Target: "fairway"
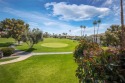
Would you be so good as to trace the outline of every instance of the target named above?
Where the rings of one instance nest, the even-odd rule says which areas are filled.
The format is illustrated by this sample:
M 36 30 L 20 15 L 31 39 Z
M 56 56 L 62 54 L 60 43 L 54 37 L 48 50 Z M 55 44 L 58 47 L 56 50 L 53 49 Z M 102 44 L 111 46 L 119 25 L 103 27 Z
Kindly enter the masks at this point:
M 11 64 L 4 65 L 0 66 L 0 83 L 78 83 L 78 80 L 76 76 L 75 75 L 75 71 L 77 67 L 77 66 L 74 61 L 73 59 L 73 55 L 71 54 L 68 54 L 64 55 L 47 55 L 37 56 L 33 56 L 29 58 L 26 60 L 19 62 Z
M 53 48 L 58 48 L 67 47 L 68 45 L 69 44 L 61 43 L 44 43 L 42 44 L 41 45 L 41 46 Z

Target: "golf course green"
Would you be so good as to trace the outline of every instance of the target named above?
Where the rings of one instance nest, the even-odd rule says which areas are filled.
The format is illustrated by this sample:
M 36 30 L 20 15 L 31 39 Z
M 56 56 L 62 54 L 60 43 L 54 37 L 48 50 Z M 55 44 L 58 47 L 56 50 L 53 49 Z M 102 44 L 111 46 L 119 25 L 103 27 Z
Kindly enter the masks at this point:
M 45 43 L 41 44 L 41 46 L 46 47 L 54 48 L 58 48 L 67 47 L 68 45 L 69 44 L 61 43 Z

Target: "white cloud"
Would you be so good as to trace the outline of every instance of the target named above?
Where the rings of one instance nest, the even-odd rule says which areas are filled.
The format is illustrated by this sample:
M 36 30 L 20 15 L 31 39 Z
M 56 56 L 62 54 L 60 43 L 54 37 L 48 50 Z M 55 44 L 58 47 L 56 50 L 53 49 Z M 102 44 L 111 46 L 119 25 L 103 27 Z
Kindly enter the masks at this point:
M 111 5 L 113 2 L 113 0 L 106 0 L 104 4 L 103 3 L 104 6 L 109 5 Z
M 114 22 L 115 20 L 116 22 L 114 23 L 119 23 L 120 25 L 120 17 L 121 19 L 120 14 L 120 10 L 121 12 L 120 7 L 120 0 L 105 0 L 105 1 L 102 5 L 102 7 L 106 7 L 110 8 L 111 11 L 110 16 Z M 125 9 L 125 1 L 123 0 L 123 1 L 124 11 Z M 125 15 L 125 10 L 124 13 Z
M 22 18 L 20 19 L 25 19 L 29 21 L 26 21 L 30 24 L 30 28 L 39 28 L 45 32 L 56 33 L 60 34 L 59 33 L 67 32 L 71 29 L 76 28 L 74 26 L 61 21 L 54 20 L 48 17 L 45 17 L 47 16 L 40 14 L 42 13 L 34 12 L 30 12 L 22 11 L 10 8 L 6 8 L 8 7 L 5 8 L 4 7 L 2 11 L 13 15 Z
M 53 15 L 55 16 L 59 16 L 60 19 L 67 20 L 71 20 L 78 21 L 90 19 L 97 16 L 99 17 L 103 17 L 109 14 L 110 9 L 106 8 L 100 8 L 93 6 L 81 4 L 81 5 L 72 4 L 68 4 L 64 2 L 56 3 L 57 2 L 53 2 L 51 3 L 46 3 L 45 6 L 47 9 L 51 9 L 52 7 Z
M 27 21 L 29 25 L 30 23 L 30 28 L 39 28 L 43 31 L 46 32 L 59 34 L 65 32 L 69 34 L 76 35 L 81 35 L 80 32 L 81 34 L 81 30 L 79 26 L 75 26 L 62 21 L 56 20 L 54 20 L 41 14 L 42 13 L 34 12 L 29 12 L 17 10 L 10 8 L 5 8 L 3 9 L 5 13 L 6 12 L 15 16 L 20 17 L 23 19 L 29 20 Z M 93 34 L 93 27 L 87 27 L 85 31 L 85 34 L 89 35 Z M 106 24 L 101 24 L 100 28 L 99 33 L 105 32 L 106 28 L 108 28 Z M 71 33 L 69 33 L 69 30 L 71 30 Z

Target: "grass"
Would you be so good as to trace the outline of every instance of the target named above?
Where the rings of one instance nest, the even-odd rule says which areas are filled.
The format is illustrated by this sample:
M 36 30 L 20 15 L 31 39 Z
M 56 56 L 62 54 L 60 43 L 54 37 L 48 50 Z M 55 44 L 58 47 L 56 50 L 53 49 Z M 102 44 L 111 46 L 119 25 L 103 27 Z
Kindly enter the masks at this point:
M 0 38 L 0 48 L 7 47 L 14 43 L 14 39 L 10 38 Z
M 24 50 L 22 51 L 27 51 L 40 52 L 67 52 L 72 51 L 76 48 L 75 47 L 78 43 L 79 42 L 67 39 L 63 39 L 51 38 L 45 38 L 44 41 L 40 42 L 39 43 L 34 45 L 33 49 L 28 50 L 28 45 L 25 43 L 21 44 L 23 45 L 17 46 L 17 49 Z M 69 45 L 68 46 L 60 48 L 53 48 L 55 47 L 51 48 L 53 47 L 46 47 L 41 45 L 46 43 L 61 43 Z M 56 45 L 54 46 L 56 47 Z
M 0 59 L 0 62 L 3 62 L 12 60 L 17 58 L 19 57 L 14 57 L 12 58 Z
M 61 43 L 45 43 L 41 44 L 41 46 L 46 47 L 54 48 L 58 48 L 67 47 L 68 45 L 69 44 Z
M 4 65 L 0 66 L 0 83 L 78 83 L 78 79 L 75 76 L 75 71 L 77 67 L 77 66 L 74 61 L 73 58 L 72 54 L 68 55 L 49 55 L 37 56 L 33 56 L 26 60 L 19 62 L 11 64 Z

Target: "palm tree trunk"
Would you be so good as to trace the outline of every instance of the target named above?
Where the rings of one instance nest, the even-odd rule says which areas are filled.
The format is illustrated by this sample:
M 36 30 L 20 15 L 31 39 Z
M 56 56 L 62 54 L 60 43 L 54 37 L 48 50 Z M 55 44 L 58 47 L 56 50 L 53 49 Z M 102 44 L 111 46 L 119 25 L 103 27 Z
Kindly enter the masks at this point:
M 121 21 L 122 33 L 121 32 L 122 37 L 121 38 L 121 44 L 122 42 L 121 47 L 122 48 L 124 48 L 125 46 L 125 31 L 124 24 L 124 20 L 123 7 L 123 0 L 121 0 Z
M 83 36 L 85 35 L 85 29 L 84 27 Z
M 99 28 L 99 23 L 98 25 L 96 37 L 96 41 L 97 43 L 97 39 Z
M 95 24 L 94 26 L 94 43 L 95 41 Z
M 81 38 L 82 36 L 82 27 L 81 29 Z

